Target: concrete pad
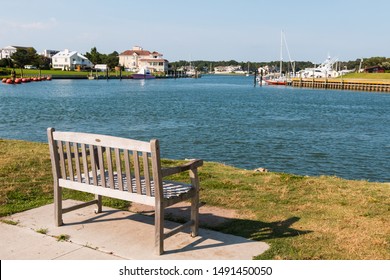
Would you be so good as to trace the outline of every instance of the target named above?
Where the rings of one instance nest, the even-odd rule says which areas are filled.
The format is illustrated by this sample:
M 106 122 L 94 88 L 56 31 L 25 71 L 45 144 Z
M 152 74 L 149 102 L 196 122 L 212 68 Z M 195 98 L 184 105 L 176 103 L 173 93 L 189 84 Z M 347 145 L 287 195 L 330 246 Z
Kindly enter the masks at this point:
M 99 260 L 116 260 L 121 258 L 101 252 L 69 242 L 60 242 L 51 236 L 38 233 L 28 228 L 15 225 L 9 225 L 4 223 L 0 223 L 0 230 L 1 234 L 0 243 L 0 259 L 5 260 L 42 260 L 65 259 L 76 259 Z
M 188 260 L 192 259 L 207 260 L 211 259 L 224 260 L 249 260 L 267 250 L 269 246 L 265 243 L 248 240 L 244 238 L 204 229 L 200 229 L 198 237 L 192 238 L 188 232 L 181 232 L 165 240 L 164 245 L 165 253 L 159 256 L 154 253 L 154 218 L 126 211 L 103 207 L 103 213 L 94 214 L 94 206 L 84 208 L 63 215 L 64 226 L 54 227 L 54 206 L 51 204 L 10 216 L 8 220 L 18 221 L 18 226 L 2 225 L 1 232 L 5 228 L 7 233 L 4 238 L 2 233 L 1 243 L 7 243 L 6 247 L 0 246 L 0 259 L 51 259 L 55 258 L 68 259 L 134 259 L 138 260 L 161 259 L 178 259 Z M 58 242 L 53 236 L 68 235 L 70 239 L 66 242 Z M 180 224 L 165 221 L 165 228 L 174 228 Z M 80 203 L 72 200 L 68 200 L 63 203 L 65 207 Z M 39 229 L 47 229 L 47 235 L 42 235 L 35 231 Z M 12 232 L 12 227 L 19 234 L 16 239 Z M 26 255 L 22 253 L 30 250 L 31 243 L 36 243 L 31 246 L 31 252 Z M 38 251 L 34 246 L 47 249 Z

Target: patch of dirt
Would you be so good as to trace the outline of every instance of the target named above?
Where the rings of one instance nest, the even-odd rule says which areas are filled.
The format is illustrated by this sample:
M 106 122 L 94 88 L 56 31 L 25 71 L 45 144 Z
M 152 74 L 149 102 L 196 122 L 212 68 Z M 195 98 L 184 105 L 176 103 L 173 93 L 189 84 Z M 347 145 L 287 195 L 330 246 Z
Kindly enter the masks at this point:
M 232 219 L 239 217 L 237 210 L 219 208 L 213 206 L 209 206 L 201 202 L 199 210 L 199 222 L 200 226 L 217 226 L 226 222 Z M 182 221 L 188 221 L 190 218 L 190 202 L 181 202 L 167 208 L 165 208 L 165 217 L 172 220 Z M 129 211 L 146 215 L 154 216 L 154 207 L 140 204 L 136 203 L 132 203 L 131 207 L 129 207 Z

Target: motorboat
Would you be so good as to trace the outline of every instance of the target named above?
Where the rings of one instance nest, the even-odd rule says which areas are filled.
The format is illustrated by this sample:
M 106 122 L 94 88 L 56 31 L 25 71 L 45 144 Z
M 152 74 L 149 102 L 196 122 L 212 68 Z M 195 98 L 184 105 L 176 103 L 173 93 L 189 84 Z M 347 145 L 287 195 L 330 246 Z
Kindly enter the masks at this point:
M 149 69 L 145 68 L 141 68 L 138 72 L 132 75 L 132 78 L 135 79 L 153 79 L 156 77 L 152 75 Z
M 340 70 L 338 66 L 338 59 L 336 58 L 331 58 L 329 55 L 326 60 L 318 66 L 313 68 L 306 68 L 297 73 L 300 78 L 333 78 L 341 76 L 355 71 L 355 69 L 349 70 L 346 69 Z

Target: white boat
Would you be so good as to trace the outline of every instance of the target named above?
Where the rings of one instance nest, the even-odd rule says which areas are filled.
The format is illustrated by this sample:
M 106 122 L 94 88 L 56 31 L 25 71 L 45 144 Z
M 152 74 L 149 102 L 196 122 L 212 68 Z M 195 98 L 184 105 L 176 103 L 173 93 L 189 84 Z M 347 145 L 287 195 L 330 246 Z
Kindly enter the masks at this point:
M 341 70 L 338 70 L 337 64 L 338 60 L 337 58 L 331 58 L 329 55 L 326 60 L 318 66 L 317 67 L 309 68 L 305 68 L 305 69 L 298 72 L 298 76 L 302 78 L 332 78 L 341 76 L 355 71 L 355 69 L 349 70 L 345 69 Z
M 336 70 L 334 66 L 337 62 L 338 58 L 331 58 L 329 55 L 326 60 L 318 66 L 316 67 L 310 68 L 306 68 L 298 73 L 298 76 L 302 78 L 318 78 L 333 77 L 337 77 L 341 74 Z
M 141 68 L 137 73 L 132 75 L 132 78 L 135 79 L 153 79 L 156 77 L 152 75 L 149 69 L 145 68 Z

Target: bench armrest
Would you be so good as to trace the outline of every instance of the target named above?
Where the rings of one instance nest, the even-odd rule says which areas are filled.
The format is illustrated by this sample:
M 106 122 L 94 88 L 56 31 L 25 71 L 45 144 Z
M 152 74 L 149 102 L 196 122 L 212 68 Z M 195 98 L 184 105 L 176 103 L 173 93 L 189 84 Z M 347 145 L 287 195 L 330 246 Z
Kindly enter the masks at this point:
M 196 159 L 189 161 L 189 162 L 179 166 L 164 168 L 163 167 L 161 171 L 162 173 L 162 177 L 164 177 L 179 173 L 184 172 L 182 171 L 192 170 L 197 168 L 203 165 L 203 160 Z

